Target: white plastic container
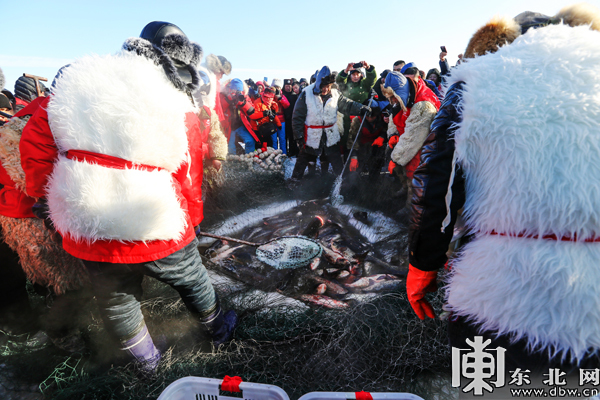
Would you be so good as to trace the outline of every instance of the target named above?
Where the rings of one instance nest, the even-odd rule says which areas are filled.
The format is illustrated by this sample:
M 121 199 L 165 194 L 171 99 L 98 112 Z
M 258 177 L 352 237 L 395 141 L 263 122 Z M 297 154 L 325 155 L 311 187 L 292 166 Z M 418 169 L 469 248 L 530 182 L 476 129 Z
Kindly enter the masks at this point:
M 224 400 L 228 399 L 235 400 L 239 400 L 239 397 L 231 397 L 220 394 L 220 387 L 223 380 L 189 376 L 179 379 L 169 385 L 161 394 L 157 400 Z M 289 397 L 284 390 L 276 386 L 256 383 L 242 382 L 239 386 L 244 400 L 289 400 Z

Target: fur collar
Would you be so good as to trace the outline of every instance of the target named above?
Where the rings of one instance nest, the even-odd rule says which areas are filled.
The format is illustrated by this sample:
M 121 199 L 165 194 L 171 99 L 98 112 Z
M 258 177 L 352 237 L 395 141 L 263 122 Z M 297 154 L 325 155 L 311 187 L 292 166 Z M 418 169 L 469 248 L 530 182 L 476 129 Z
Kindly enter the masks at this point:
M 124 50 L 152 60 L 156 64 L 162 67 L 170 82 L 179 90 L 190 94 L 199 88 L 199 76 L 196 67 L 202 56 L 202 50 L 200 46 L 194 43 L 192 46 L 194 50 L 192 54 L 188 53 L 184 54 L 175 50 L 177 47 L 176 39 L 170 40 L 170 36 L 179 36 L 177 35 L 168 35 L 163 42 L 166 46 L 164 50 L 145 39 L 135 37 L 127 39 L 123 45 Z M 192 78 L 192 82 L 187 84 L 181 79 L 177 71 L 177 67 L 172 59 L 185 61 L 189 61 L 183 68 L 189 72 Z
M 230 75 L 232 67 L 230 62 L 226 58 L 222 56 L 217 56 L 213 54 L 209 54 L 206 58 L 206 65 L 207 69 L 216 74 L 218 73 L 222 73 L 225 75 Z
M 514 19 L 506 17 L 494 17 L 486 24 L 477 30 L 469 42 L 464 54 L 465 59 L 496 52 L 501 47 L 511 43 L 522 34 L 522 28 Z M 590 29 L 600 31 L 600 10 L 595 7 L 585 3 L 580 3 L 563 8 L 555 17 L 548 17 L 548 24 L 562 23 L 571 27 L 583 25 L 589 25 Z

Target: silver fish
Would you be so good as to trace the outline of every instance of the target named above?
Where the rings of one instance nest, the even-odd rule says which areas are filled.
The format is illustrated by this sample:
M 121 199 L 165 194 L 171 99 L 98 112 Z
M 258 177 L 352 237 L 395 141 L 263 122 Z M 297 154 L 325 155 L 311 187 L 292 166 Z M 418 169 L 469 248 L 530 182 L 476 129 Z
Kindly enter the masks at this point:
M 349 307 L 349 305 L 343 301 L 335 300 L 327 296 L 321 295 L 302 295 L 298 298 L 305 302 L 325 307 L 333 309 L 344 309 Z

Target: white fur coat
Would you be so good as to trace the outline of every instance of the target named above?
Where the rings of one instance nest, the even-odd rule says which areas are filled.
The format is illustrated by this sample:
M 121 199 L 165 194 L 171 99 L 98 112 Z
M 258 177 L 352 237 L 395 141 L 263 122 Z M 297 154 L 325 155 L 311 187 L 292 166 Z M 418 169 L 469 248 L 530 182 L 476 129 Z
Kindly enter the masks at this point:
M 463 120 L 455 134 L 456 156 L 464 170 L 466 183 L 466 201 L 463 215 L 477 235 L 454 264 L 447 297 L 448 302 L 455 313 L 471 317 L 488 329 L 526 339 L 532 347 L 577 359 L 591 348 L 600 350 L 600 244 L 490 235 L 491 230 L 508 234 L 555 235 L 559 237 L 600 237 L 600 35 L 584 26 L 575 28 L 550 25 L 527 33 L 497 52 L 470 60 L 453 69 L 448 86 L 458 81 L 465 81 L 462 105 Z
M 186 228 L 186 214 L 180 205 L 171 175 L 188 157 L 188 145 L 184 114 L 194 110 L 187 96 L 173 87 L 160 67 L 143 57 L 123 52 L 117 55 L 85 57 L 73 63 L 58 81 L 53 97 L 48 106 L 49 123 L 60 153 L 47 188 L 47 196 L 52 220 L 59 231 L 70 234 L 73 239 L 91 241 L 102 239 L 133 241 L 167 240 L 181 238 Z M 71 160 L 61 155 L 70 150 L 83 150 L 117 157 L 136 163 L 162 167 L 163 170 L 119 169 L 109 168 L 92 163 Z
M 340 94 L 337 89 L 331 89 L 331 96 L 324 105 L 320 95 L 314 95 L 313 91 L 314 83 L 305 89 L 306 93 L 306 102 L 307 108 L 306 125 L 319 126 L 331 126 L 323 129 L 319 128 L 315 129 L 311 128 L 307 129 L 306 145 L 315 149 L 319 148 L 322 135 L 324 131 L 327 138 L 326 146 L 331 147 L 340 141 L 340 136 L 338 124 L 338 118 L 337 105 Z

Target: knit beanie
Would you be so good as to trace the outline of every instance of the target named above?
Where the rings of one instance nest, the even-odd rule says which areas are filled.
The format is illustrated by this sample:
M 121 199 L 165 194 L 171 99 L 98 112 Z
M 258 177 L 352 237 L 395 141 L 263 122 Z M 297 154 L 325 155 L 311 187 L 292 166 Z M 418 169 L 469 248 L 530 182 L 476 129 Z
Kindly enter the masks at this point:
M 239 79 L 236 78 L 231 81 L 229 85 L 232 90 L 237 91 L 244 91 L 244 87 L 243 82 Z

